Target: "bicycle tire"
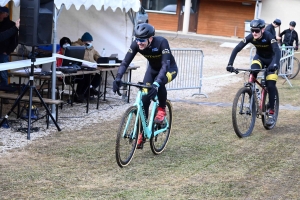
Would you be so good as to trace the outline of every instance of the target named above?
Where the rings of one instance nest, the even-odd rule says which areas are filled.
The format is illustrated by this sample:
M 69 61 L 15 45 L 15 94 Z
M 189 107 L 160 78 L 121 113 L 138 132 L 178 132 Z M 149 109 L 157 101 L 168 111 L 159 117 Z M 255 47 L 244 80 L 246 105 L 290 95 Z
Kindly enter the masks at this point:
M 298 74 L 300 70 L 300 63 L 298 59 L 294 57 L 293 56 L 294 62 L 293 70 L 292 74 L 287 77 L 290 79 L 291 79 L 295 78 Z
M 158 155 L 162 153 L 166 147 L 167 143 L 168 143 L 171 132 L 172 124 L 172 105 L 170 101 L 168 99 L 166 102 L 166 113 L 165 120 L 168 120 L 169 126 L 169 127 L 166 131 L 159 134 L 154 137 L 154 131 L 158 130 L 161 128 L 166 126 L 166 123 L 164 122 L 161 124 L 153 123 L 152 132 L 152 136 L 150 140 L 150 145 L 152 152 L 156 155 Z M 157 109 L 156 107 L 156 111 L 157 113 Z
M 137 115 L 137 107 L 135 106 L 130 106 L 126 111 L 122 117 L 122 118 L 117 134 L 115 153 L 117 163 L 121 168 L 128 165 L 131 161 L 135 152 L 137 145 L 137 140 L 140 127 L 140 123 L 138 121 L 137 127 L 135 133 L 134 130 L 135 122 Z
M 272 126 L 266 124 L 266 122 L 268 118 L 268 113 L 267 113 L 269 102 L 268 93 L 266 93 L 265 97 L 262 103 L 263 103 L 264 106 L 263 107 L 262 114 L 263 112 L 262 117 L 262 121 L 263 125 L 266 130 L 270 130 L 274 128 L 276 124 L 278 118 L 279 110 L 279 96 L 277 86 L 276 88 L 276 96 L 274 108 L 274 119 L 275 121 L 273 125 L 270 125 Z
M 232 119 L 233 127 L 235 132 L 238 137 L 242 138 L 250 136 L 253 130 L 255 124 L 256 116 L 256 105 L 254 101 L 252 104 L 252 111 L 250 111 L 251 99 L 252 92 L 250 88 L 246 87 L 242 87 L 244 88 L 239 89 L 234 99 L 232 109 Z M 249 122 L 246 125 L 245 122 Z

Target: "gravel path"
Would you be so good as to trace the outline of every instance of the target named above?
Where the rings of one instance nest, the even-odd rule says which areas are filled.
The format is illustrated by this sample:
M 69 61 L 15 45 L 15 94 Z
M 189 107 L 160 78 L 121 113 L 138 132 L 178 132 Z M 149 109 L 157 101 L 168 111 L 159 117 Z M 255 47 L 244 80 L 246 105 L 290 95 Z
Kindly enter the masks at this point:
M 232 49 L 219 46 L 223 43 L 203 40 L 168 37 L 171 48 L 198 48 L 202 50 L 204 54 L 203 73 L 202 92 L 208 95 L 212 92 L 219 90 L 223 86 L 239 81 L 239 79 L 234 76 L 230 76 L 225 69 Z M 100 102 L 100 107 L 97 111 L 95 101 L 91 103 L 90 111 L 87 115 L 85 111 L 86 108 L 84 104 L 79 104 L 72 106 L 68 105 L 64 105 L 63 109 L 59 111 L 59 117 L 58 124 L 63 131 L 81 130 L 83 126 L 87 126 L 98 123 L 100 121 L 109 121 L 120 117 L 130 104 L 124 103 L 126 102 L 113 94 L 112 91 L 108 91 L 106 102 Z M 23 127 L 27 130 L 27 124 L 23 121 L 14 121 L 13 117 L 9 118 L 11 127 L 7 129 L 1 127 L 0 140 L 0 156 L 12 149 L 17 148 L 21 148 L 37 140 L 38 139 L 57 131 L 57 130 L 54 124 L 50 124 L 49 129 L 46 129 L 46 124 L 44 119 L 37 121 L 32 127 L 39 127 L 39 131 L 31 133 L 31 140 L 27 140 L 27 132 L 22 132 L 15 130 L 18 128 Z M 146 60 L 141 55 L 137 55 L 134 61 L 135 64 L 141 67 L 133 71 L 132 82 L 142 81 L 143 76 L 146 68 Z M 191 95 L 199 90 L 177 90 L 173 91 L 168 91 L 168 99 L 192 99 L 197 98 Z M 249 65 L 249 50 L 242 50 L 236 59 L 235 65 L 246 67 Z M 135 97 L 136 92 L 133 88 L 131 95 L 131 99 Z M 221 76 L 221 78 L 213 78 L 217 76 Z

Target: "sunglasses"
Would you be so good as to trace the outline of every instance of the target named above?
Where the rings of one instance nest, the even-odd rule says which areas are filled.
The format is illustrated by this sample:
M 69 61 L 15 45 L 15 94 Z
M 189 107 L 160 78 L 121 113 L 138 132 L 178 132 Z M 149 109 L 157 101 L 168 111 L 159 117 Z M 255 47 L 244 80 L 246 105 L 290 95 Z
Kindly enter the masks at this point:
M 251 29 L 252 34 L 253 32 L 258 33 L 262 30 L 259 29 Z
M 136 38 L 136 42 L 141 42 L 142 43 L 147 41 L 147 39 Z

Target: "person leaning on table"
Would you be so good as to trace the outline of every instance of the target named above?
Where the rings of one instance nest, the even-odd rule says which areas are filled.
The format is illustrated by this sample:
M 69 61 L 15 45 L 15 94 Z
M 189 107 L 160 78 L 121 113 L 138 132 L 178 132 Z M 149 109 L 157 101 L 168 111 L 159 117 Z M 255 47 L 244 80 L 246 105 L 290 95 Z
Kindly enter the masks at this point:
M 65 51 L 65 49 L 69 46 L 71 46 L 71 40 L 67 37 L 62 37 L 60 40 L 60 48 L 57 53 L 58 54 L 64 55 Z M 57 58 L 56 66 L 59 67 L 63 66 L 62 65 L 62 63 L 63 59 L 61 58 Z
M 101 78 L 100 74 L 96 73 L 91 79 L 92 79 L 91 86 L 89 83 L 89 76 L 84 76 L 83 80 L 81 81 L 77 84 L 76 93 L 74 101 L 78 103 L 83 103 L 88 94 L 88 93 L 87 89 L 90 88 L 90 95 L 98 95 L 99 93 L 100 92 L 95 89 L 100 86 L 99 85 L 101 80 Z M 86 50 L 85 48 L 84 60 L 91 62 L 96 63 L 99 57 L 101 57 L 97 50 L 93 47 L 92 42 L 93 42 L 93 38 L 91 34 L 87 32 L 85 32 L 76 42 L 72 43 L 72 45 L 77 46 L 85 46 Z

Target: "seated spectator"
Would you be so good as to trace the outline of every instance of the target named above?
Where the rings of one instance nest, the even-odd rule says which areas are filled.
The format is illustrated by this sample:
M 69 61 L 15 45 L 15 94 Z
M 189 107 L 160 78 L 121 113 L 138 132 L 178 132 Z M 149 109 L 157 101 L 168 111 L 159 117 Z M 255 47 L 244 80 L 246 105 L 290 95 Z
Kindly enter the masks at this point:
M 100 92 L 95 89 L 100 85 L 101 78 L 100 74 L 96 73 L 91 79 L 92 80 L 91 85 L 90 85 L 88 76 L 84 76 L 83 80 L 81 81 L 77 84 L 76 93 L 74 101 L 80 103 L 84 102 L 85 98 L 89 98 L 88 95 L 88 91 L 87 91 L 90 87 L 90 95 L 92 96 L 100 94 L 98 93 Z M 92 42 L 93 42 L 93 38 L 91 34 L 87 32 L 85 32 L 82 36 L 82 37 L 78 39 L 79 40 L 71 44 L 77 46 L 85 46 L 86 48 L 84 58 L 87 61 L 96 63 L 98 58 L 100 57 L 100 56 L 97 50 L 93 47 Z
M 71 41 L 68 37 L 64 37 L 60 39 L 60 48 L 58 52 L 56 53 L 59 54 L 64 55 L 66 47 L 71 46 Z M 62 63 L 63 59 L 61 58 L 57 58 L 56 66 L 59 67 L 63 66 L 62 65 Z

